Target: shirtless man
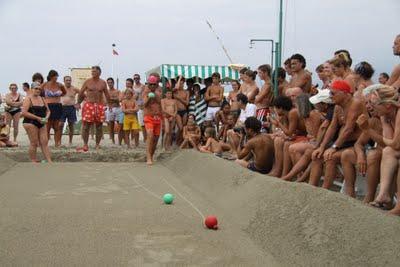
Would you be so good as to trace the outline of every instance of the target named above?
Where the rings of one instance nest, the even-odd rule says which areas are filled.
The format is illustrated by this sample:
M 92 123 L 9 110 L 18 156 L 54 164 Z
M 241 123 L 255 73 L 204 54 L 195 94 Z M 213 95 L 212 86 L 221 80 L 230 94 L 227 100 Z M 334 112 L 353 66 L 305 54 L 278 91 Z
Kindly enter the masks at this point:
M 172 90 L 167 90 L 165 96 L 166 97 L 161 100 L 162 112 L 163 110 L 164 124 L 165 136 L 164 143 L 163 145 L 165 150 L 170 150 L 172 143 L 172 132 L 175 127 L 176 118 L 177 114 L 177 109 L 178 111 L 176 100 L 172 98 L 173 93 Z
M 278 95 L 283 96 L 281 95 L 286 95 L 286 91 L 288 87 L 289 89 L 289 84 L 286 79 L 286 72 L 283 68 L 279 67 L 278 70 L 277 78 L 278 80 Z M 272 77 L 275 77 L 275 69 L 274 71 Z
M 177 144 L 180 145 L 182 141 L 182 136 L 183 126 L 186 125 L 187 121 L 188 110 L 189 100 L 189 95 L 188 91 L 184 90 L 184 86 L 185 78 L 181 76 L 180 76 L 177 81 L 173 95 L 173 96 L 175 100 L 176 98 L 178 110 L 177 114 L 176 121 L 178 127 Z
M 254 117 L 248 117 L 245 122 L 245 128 L 246 136 L 248 140 L 246 144 L 242 147 L 241 145 L 237 148 L 237 152 L 238 158 L 236 161 L 238 164 L 250 170 L 264 174 L 269 173 L 271 169 L 273 164 L 274 154 L 274 146 L 273 141 L 269 135 L 260 133 L 261 127 L 261 122 Z M 244 139 L 244 135 L 240 133 L 240 145 L 242 144 Z M 252 155 L 252 159 L 250 162 L 249 159 Z
M 188 148 L 193 148 L 197 150 L 198 150 L 198 145 L 200 141 L 201 136 L 201 132 L 200 127 L 196 125 L 195 120 L 194 114 L 190 114 L 188 117 L 188 122 L 186 126 L 184 126 L 183 132 L 183 136 L 184 140 L 179 148 L 183 149 Z
M 344 80 L 335 80 L 330 87 L 332 101 L 336 105 L 332 121 L 329 126 L 321 144 L 312 154 L 312 160 L 313 158 L 309 183 L 317 187 L 322 174 L 322 167 L 325 162 L 325 170 L 324 181 L 322 187 L 328 190 L 333 184 L 337 170 L 336 165 L 340 163 L 341 153 L 347 148 L 354 146 L 354 145 L 361 133 L 361 129 L 357 126 L 356 121 L 361 114 L 366 114 L 365 104 L 364 101 L 357 98 L 353 98 L 351 94 L 352 89 L 349 83 Z M 335 139 L 336 133 L 338 137 Z
M 400 64 L 399 64 L 395 66 L 391 74 L 389 79 L 386 83 L 386 85 L 392 86 L 398 90 L 400 90 Z M 394 41 L 393 48 L 393 54 L 396 56 L 400 56 L 400 34 L 398 35 L 397 35 Z
M 303 91 L 305 93 L 310 93 L 312 82 L 311 74 L 307 71 L 305 69 L 306 65 L 306 61 L 304 57 L 302 55 L 298 54 L 294 54 L 291 58 L 291 66 L 292 76 L 291 80 L 289 84 L 290 87 L 300 87 Z
M 136 101 L 139 107 L 139 111 L 137 113 L 138 118 L 140 126 L 141 126 L 143 138 L 144 142 L 146 142 L 146 131 L 144 126 L 143 117 L 143 92 L 145 88 L 145 85 L 141 83 L 141 78 L 139 74 L 134 74 L 133 77 L 134 82 L 133 89 L 136 95 Z
M 82 119 L 83 125 L 82 136 L 84 144 L 82 150 L 84 151 L 88 151 L 88 142 L 89 138 L 90 128 L 94 125 L 96 129 L 96 149 L 100 149 L 100 142 L 103 135 L 102 126 L 105 119 L 104 103 L 103 98 L 105 97 L 108 102 L 110 98 L 107 88 L 107 85 L 105 81 L 100 78 L 101 72 L 101 68 L 98 66 L 93 66 L 91 71 L 92 77 L 85 81 L 80 92 L 78 96 L 78 103 L 82 103 L 85 99 L 85 103 L 82 108 Z
M 161 93 L 157 93 L 159 79 L 155 76 L 149 76 L 148 80 L 148 86 L 144 92 L 143 98 L 144 102 L 144 122 L 147 133 L 147 138 L 146 143 L 147 145 L 146 150 L 147 164 L 152 166 L 153 162 L 153 158 L 157 145 L 161 130 L 162 120 Z
M 132 148 L 131 147 L 130 137 L 132 136 L 134 137 L 135 147 L 136 149 L 139 145 L 139 134 L 138 132 L 140 129 L 137 116 L 137 112 L 139 109 L 137 105 L 134 97 L 134 93 L 132 89 L 126 89 L 125 93 L 125 97 L 122 101 L 122 111 L 124 114 L 123 126 L 124 134 L 124 139 L 128 149 Z
M 205 95 L 205 99 L 208 104 L 206 119 L 208 121 L 215 121 L 215 118 L 217 113 L 220 109 L 223 98 L 224 89 L 223 88 L 220 84 L 221 81 L 219 73 L 213 73 L 212 76 L 212 84 L 207 90 Z
M 109 130 L 110 139 L 111 139 L 113 144 L 115 144 L 115 131 L 117 132 L 118 136 L 119 145 L 123 144 L 122 143 L 123 134 L 122 131 L 122 127 L 119 122 L 122 114 L 120 103 L 122 99 L 122 95 L 120 91 L 114 87 L 114 79 L 110 77 L 110 78 L 107 79 L 108 91 L 110 98 L 109 104 L 108 107 L 106 114 L 106 120 L 108 124 Z
M 77 121 L 76 111 L 80 109 L 80 105 L 76 101 L 76 97 L 79 93 L 79 89 L 72 86 L 72 80 L 70 76 L 64 76 L 64 84 L 66 92 L 65 96 L 61 97 L 62 109 L 62 114 L 60 122 L 60 131 L 64 130 L 64 125 L 66 121 L 68 121 L 69 135 L 69 146 L 72 146 L 72 142 L 74 133 L 74 125 Z
M 266 132 L 269 126 L 269 122 L 266 120 L 269 116 L 270 112 L 270 107 L 274 98 L 272 84 L 270 74 L 271 76 L 271 66 L 266 64 L 258 67 L 258 74 L 260 78 L 264 83 L 259 93 L 255 99 L 255 103 L 257 107 L 257 118 L 262 124 L 262 132 Z

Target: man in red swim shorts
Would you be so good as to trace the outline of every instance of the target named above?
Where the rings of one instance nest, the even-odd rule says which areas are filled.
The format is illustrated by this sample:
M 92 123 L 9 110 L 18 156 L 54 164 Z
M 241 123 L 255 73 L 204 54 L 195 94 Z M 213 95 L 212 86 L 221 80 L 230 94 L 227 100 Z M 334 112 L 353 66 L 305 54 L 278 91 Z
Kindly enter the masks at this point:
M 105 95 L 106 100 L 109 101 L 110 99 L 108 91 L 106 82 L 100 78 L 101 70 L 99 66 L 93 66 L 92 69 L 92 78 L 85 81 L 79 94 L 78 100 L 80 104 L 85 99 L 85 103 L 82 108 L 82 136 L 84 144 L 82 149 L 87 152 L 88 148 L 88 143 L 91 126 L 94 124 L 96 129 L 96 149 L 100 149 L 100 142 L 103 136 L 102 129 L 103 123 L 105 119 L 104 103 L 103 100 Z
M 145 127 L 147 134 L 147 141 L 146 139 L 147 146 L 146 150 L 147 164 L 152 166 L 153 162 L 153 158 L 161 131 L 162 121 L 161 96 L 157 89 L 158 89 L 159 80 L 156 76 L 150 75 L 147 80 L 148 84 L 144 92 L 143 98 L 144 102 L 144 121 Z

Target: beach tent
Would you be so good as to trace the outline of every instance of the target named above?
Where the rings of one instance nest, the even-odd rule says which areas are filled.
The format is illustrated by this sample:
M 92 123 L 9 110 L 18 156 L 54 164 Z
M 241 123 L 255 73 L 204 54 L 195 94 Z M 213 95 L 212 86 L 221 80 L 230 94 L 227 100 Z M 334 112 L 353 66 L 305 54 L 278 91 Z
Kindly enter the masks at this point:
M 152 73 L 158 73 L 162 77 L 169 79 L 173 79 L 180 75 L 181 75 L 187 79 L 194 77 L 198 77 L 202 79 L 209 78 L 214 72 L 218 72 L 223 80 L 235 80 L 239 79 L 239 71 L 228 66 L 203 65 L 190 65 L 168 64 L 162 64 L 146 72 L 146 78 Z

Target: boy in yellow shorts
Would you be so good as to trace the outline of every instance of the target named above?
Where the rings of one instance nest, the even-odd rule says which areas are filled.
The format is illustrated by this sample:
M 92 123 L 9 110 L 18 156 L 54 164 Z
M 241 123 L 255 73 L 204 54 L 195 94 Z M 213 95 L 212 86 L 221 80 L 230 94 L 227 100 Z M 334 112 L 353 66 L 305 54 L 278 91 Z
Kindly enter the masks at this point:
M 131 134 L 134 136 L 135 148 L 139 146 L 139 130 L 141 129 L 138 121 L 137 114 L 139 107 L 136 103 L 134 96 L 134 93 L 132 89 L 127 89 L 125 92 L 125 97 L 122 103 L 122 111 L 124 114 L 123 126 L 125 143 L 127 144 L 128 149 L 131 148 L 130 142 L 130 138 Z

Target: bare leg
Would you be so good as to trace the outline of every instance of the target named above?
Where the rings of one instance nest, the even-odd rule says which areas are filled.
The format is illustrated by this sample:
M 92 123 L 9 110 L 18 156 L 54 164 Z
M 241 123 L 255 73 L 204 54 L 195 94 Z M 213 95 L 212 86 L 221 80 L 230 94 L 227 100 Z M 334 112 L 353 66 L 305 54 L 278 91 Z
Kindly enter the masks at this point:
M 83 124 L 82 122 L 82 138 L 84 143 L 84 147 L 88 147 L 88 144 L 90 132 L 92 127 L 93 123 L 84 122 Z
M 379 192 L 374 202 L 378 204 L 388 204 L 392 203 L 392 198 L 390 194 L 391 188 L 393 184 L 393 178 L 399 166 L 398 158 L 399 156 L 399 152 L 392 149 L 392 148 L 388 146 L 383 149 L 382 153 L 381 170 L 381 184 Z
M 146 144 L 147 136 L 147 132 L 145 128 L 145 126 L 140 127 L 142 128 L 143 139 Z
M 380 177 L 380 169 L 382 154 L 382 150 L 380 149 L 372 149 L 374 150 L 369 150 L 367 156 L 367 191 L 365 197 L 363 201 L 365 203 L 369 203 L 373 201 L 375 197 L 376 191 L 379 183 Z
M 337 164 L 341 162 L 340 161 L 341 153 L 344 151 L 340 150 L 335 152 L 330 160 L 325 160 L 325 172 L 323 184 L 321 188 L 330 189 L 333 184 L 335 177 L 336 179 L 337 171 Z
M 189 142 L 193 149 L 199 150 L 198 149 L 196 142 L 190 137 L 189 138 Z
M 135 145 L 136 149 L 139 145 L 139 131 L 137 130 L 133 130 L 133 133 Z
M 284 143 L 283 152 L 283 165 L 282 176 L 286 175 L 288 173 L 292 166 L 292 163 L 289 151 L 289 147 L 292 143 L 287 141 Z
M 399 198 L 400 190 L 399 192 L 400 188 L 400 172 L 398 172 L 397 175 L 397 194 L 398 200 L 395 206 L 392 210 L 389 211 L 389 214 L 393 215 L 400 216 L 400 202 Z
M 50 136 L 50 132 L 52 127 L 52 122 L 54 121 L 49 119 L 45 127 L 46 127 L 47 130 L 48 140 L 51 140 Z
M 232 130 L 228 130 L 227 134 L 228 136 L 228 140 L 230 144 L 231 148 L 231 150 L 236 156 L 236 152 L 239 145 L 240 139 L 239 135 Z
M 186 137 L 180 146 L 180 149 L 187 149 L 189 146 L 188 147 L 189 141 Z
M 150 165 L 154 164 L 153 163 L 153 161 L 152 154 L 154 137 L 153 133 L 153 129 L 148 129 L 147 132 L 147 138 L 146 145 L 147 143 L 146 150 L 147 164 Z
M 33 124 L 25 123 L 23 125 L 26 131 L 30 142 L 29 151 L 29 155 L 32 162 L 38 162 L 37 155 L 37 148 L 39 145 L 39 129 L 35 126 Z M 44 127 L 41 128 L 45 130 L 43 131 L 46 131 L 46 128 Z
M 178 128 L 176 139 L 176 144 L 179 146 L 183 140 L 183 135 L 182 137 L 183 131 L 182 133 L 183 129 L 183 121 L 181 116 L 179 115 L 177 115 L 176 120 L 176 124 Z
M 15 114 L 13 118 L 13 132 L 14 142 L 17 142 L 17 138 L 19 130 L 19 122 L 21 114 L 21 112 L 20 112 L 16 114 Z
M 111 139 L 113 144 L 115 144 L 115 135 L 114 131 L 115 123 L 114 121 L 109 121 L 108 123 L 109 133 L 110 139 Z
M 154 136 L 153 139 L 153 143 L 152 156 L 152 160 L 155 153 L 157 146 L 159 138 L 159 136 Z
M 100 147 L 100 143 L 103 136 L 102 123 L 97 123 L 95 124 L 96 128 L 96 149 L 99 149 Z
M 290 181 L 297 175 L 301 172 L 305 170 L 310 164 L 311 160 L 311 156 L 313 151 L 313 149 L 308 149 L 292 168 L 287 175 L 281 177 L 283 178 L 280 179 Z M 297 182 L 304 182 L 301 180 L 297 180 Z
M 60 126 L 59 128 L 60 122 L 59 120 L 56 120 L 54 121 L 53 122 L 54 135 L 55 145 L 56 147 L 60 147 L 61 145 L 62 132 Z
M 342 152 L 341 159 L 341 163 L 343 170 L 344 177 L 345 183 L 345 193 L 349 196 L 354 198 L 356 197 L 355 188 L 356 174 L 357 176 L 355 165 L 357 162 L 357 157 L 353 147 L 348 149 L 346 149 Z
M 309 182 L 310 185 L 318 186 L 320 180 L 322 175 L 323 169 L 323 160 L 321 159 L 314 159 L 316 160 L 312 160 L 311 165 L 310 177 Z
M 170 146 L 171 132 L 171 126 L 168 119 L 164 119 L 164 127 L 165 136 L 163 144 L 164 150 L 169 150 Z
M 130 141 L 130 130 L 126 130 L 125 132 L 124 130 L 124 141 L 127 146 L 128 150 L 129 149 L 131 148 Z
M 284 157 L 283 153 L 284 143 L 284 139 L 281 137 L 275 137 L 274 142 L 275 156 L 275 160 L 273 170 L 267 175 L 275 177 L 280 177 L 282 173 L 283 165 L 283 161 Z
M 40 144 L 42 152 L 47 161 L 47 162 L 52 163 L 50 150 L 48 146 L 48 142 L 47 135 L 45 127 L 43 127 L 39 130 L 38 135 L 38 137 L 40 141 Z
M 69 134 L 69 145 L 72 145 L 74 132 L 74 122 L 68 122 Z
M 236 163 L 245 168 L 247 168 L 249 163 L 247 161 L 243 160 L 240 160 L 238 159 L 234 161 L 236 162 Z

